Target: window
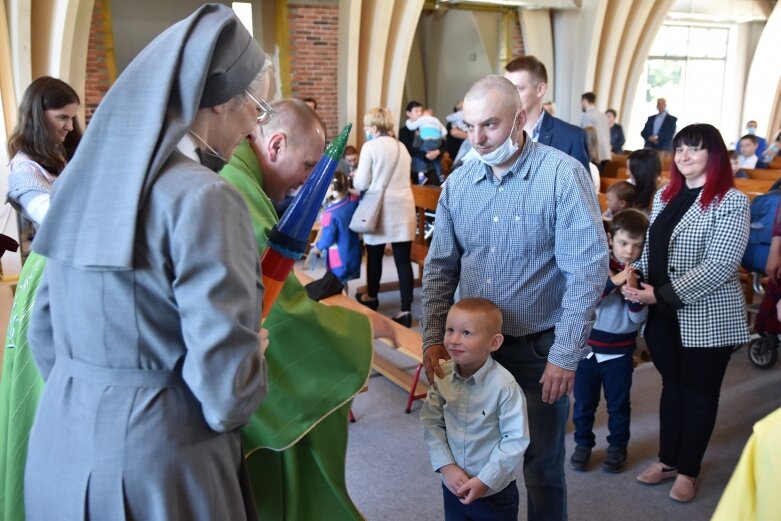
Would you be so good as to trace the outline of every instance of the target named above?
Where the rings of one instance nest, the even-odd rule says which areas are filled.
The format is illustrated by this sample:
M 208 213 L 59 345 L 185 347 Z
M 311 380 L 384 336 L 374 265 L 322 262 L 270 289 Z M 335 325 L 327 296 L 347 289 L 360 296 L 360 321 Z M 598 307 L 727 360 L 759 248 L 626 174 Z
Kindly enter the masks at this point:
M 665 24 L 660 29 L 651 48 L 644 72 L 639 83 L 634 105 L 631 135 L 633 139 L 639 139 L 639 133 L 648 116 L 656 113 L 656 100 L 661 97 L 666 99 L 669 112 L 678 118 L 677 130 L 696 122 L 707 122 L 719 127 L 721 122 L 730 29 L 726 26 L 706 26 Z M 628 143 L 629 148 L 642 147 L 642 140 Z
M 249 2 L 232 2 L 232 8 L 239 19 L 251 35 L 254 36 L 253 30 L 252 15 L 252 4 Z

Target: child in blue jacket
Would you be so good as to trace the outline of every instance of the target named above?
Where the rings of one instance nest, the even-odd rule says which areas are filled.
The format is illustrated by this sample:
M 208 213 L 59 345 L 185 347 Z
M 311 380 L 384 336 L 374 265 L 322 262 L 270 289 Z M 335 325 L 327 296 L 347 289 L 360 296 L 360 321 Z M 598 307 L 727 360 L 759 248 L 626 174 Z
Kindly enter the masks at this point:
M 336 171 L 328 197 L 329 202 L 325 209 L 321 218 L 322 233 L 319 239 L 314 246 L 314 253 L 318 254 L 322 251 L 326 251 L 326 267 L 343 283 L 360 277 L 361 261 L 361 248 L 358 234 L 349 229 L 349 224 L 360 200 L 349 192 L 349 180 L 344 173 Z

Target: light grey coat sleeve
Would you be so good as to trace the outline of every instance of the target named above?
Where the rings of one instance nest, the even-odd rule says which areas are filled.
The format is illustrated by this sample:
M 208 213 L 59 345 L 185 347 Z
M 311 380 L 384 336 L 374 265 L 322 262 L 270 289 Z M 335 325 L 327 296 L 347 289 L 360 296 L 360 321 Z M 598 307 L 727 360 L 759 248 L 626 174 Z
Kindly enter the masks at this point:
M 172 236 L 171 254 L 174 273 L 173 291 L 180 312 L 182 333 L 187 350 L 182 370 L 184 379 L 202 407 L 205 420 L 214 431 L 228 431 L 243 425 L 257 407 L 265 393 L 265 384 L 261 378 L 263 361 L 260 354 L 258 332 L 260 324 L 262 293 L 259 289 L 260 281 L 257 247 L 248 237 L 253 237 L 246 205 L 240 195 L 225 183 L 207 184 L 189 198 L 177 217 Z
M 30 323 L 27 334 L 29 344 L 33 358 L 44 380 L 47 380 L 55 361 L 55 352 L 53 332 L 50 309 L 49 292 L 49 285 L 45 267 L 40 284 L 35 295 Z

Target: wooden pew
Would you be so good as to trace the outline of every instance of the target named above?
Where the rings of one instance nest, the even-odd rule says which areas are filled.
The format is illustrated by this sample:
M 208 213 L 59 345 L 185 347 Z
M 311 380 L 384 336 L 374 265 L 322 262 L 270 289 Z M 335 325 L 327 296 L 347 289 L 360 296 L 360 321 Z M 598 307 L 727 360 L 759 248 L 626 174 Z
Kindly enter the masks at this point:
M 616 177 L 619 169 L 626 166 L 626 160 L 627 156 L 622 154 L 613 154 L 611 160 L 606 164 L 601 176 L 604 177 L 612 178 Z
M 375 351 L 373 357 L 372 368 L 379 373 L 404 389 L 408 394 L 406 410 L 409 414 L 412 401 L 426 397 L 428 386 L 419 381 L 419 375 L 423 358 L 422 347 L 422 335 L 417 332 L 389 320 L 396 335 L 398 343 L 397 350 L 417 362 L 418 366 L 414 375 L 409 374 Z M 338 294 L 320 301 L 327 305 L 337 305 L 370 316 L 378 313 L 342 294 Z M 314 279 L 296 269 L 294 273 L 301 283 L 305 285 Z M 387 339 L 380 339 L 384 344 L 394 347 Z
M 608 209 L 607 202 L 607 197 L 605 193 L 599 192 L 597 194 L 601 212 L 603 213 Z
M 416 237 L 412 244 L 411 253 L 411 261 L 418 265 L 418 273 L 417 277 L 414 281 L 414 287 L 420 287 L 422 283 L 423 268 L 426 256 L 428 252 L 428 244 L 424 237 L 425 231 L 425 211 L 435 212 L 441 191 L 441 187 L 431 186 L 426 186 L 412 185 L 412 191 L 415 204 L 416 218 Z M 399 288 L 398 282 L 380 283 L 379 292 L 386 292 L 398 290 Z M 360 286 L 357 291 L 364 294 L 367 290 L 367 286 Z
M 600 192 L 604 194 L 607 192 L 608 187 L 613 184 L 627 180 L 623 178 L 610 178 L 600 177 Z
M 756 179 L 746 179 L 736 178 L 734 181 L 737 189 L 746 193 L 756 193 L 763 194 L 768 192 L 775 181 L 770 180 Z
M 620 167 L 617 171 L 615 177 L 621 179 L 621 180 L 625 180 L 629 179 L 628 168 L 626 167 Z
M 742 169 L 748 175 L 749 179 L 755 179 L 775 181 L 781 178 L 781 169 Z

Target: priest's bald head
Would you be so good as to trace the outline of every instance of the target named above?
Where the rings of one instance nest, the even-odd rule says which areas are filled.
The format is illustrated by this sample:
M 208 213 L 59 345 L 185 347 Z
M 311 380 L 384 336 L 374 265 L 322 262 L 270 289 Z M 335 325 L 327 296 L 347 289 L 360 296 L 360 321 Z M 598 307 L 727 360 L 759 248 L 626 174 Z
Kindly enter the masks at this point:
M 325 125 L 315 111 L 303 101 L 295 99 L 282 99 L 271 103 L 276 115 L 266 124 L 258 127 L 248 138 L 260 164 L 264 191 L 271 201 L 280 202 L 290 190 L 299 187 L 308 177 L 323 153 L 325 145 Z

